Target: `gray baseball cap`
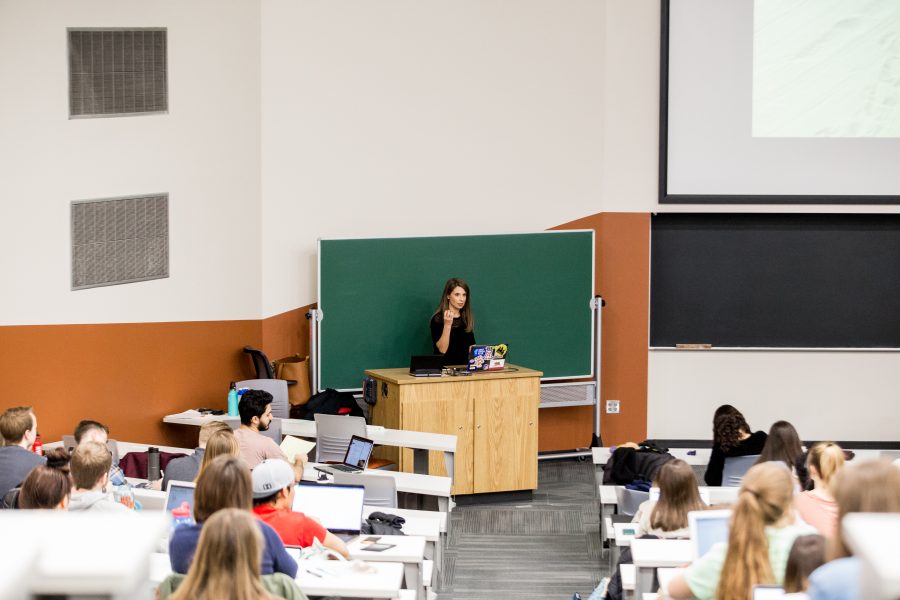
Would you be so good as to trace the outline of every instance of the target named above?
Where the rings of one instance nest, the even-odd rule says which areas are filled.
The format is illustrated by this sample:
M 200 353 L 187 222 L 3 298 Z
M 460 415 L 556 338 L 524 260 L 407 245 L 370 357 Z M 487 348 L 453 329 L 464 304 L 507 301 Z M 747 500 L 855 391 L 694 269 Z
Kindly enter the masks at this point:
M 266 459 L 255 467 L 252 471 L 252 484 L 253 498 L 258 499 L 270 496 L 282 489 L 295 483 L 295 478 L 293 470 L 289 463 L 281 459 Z

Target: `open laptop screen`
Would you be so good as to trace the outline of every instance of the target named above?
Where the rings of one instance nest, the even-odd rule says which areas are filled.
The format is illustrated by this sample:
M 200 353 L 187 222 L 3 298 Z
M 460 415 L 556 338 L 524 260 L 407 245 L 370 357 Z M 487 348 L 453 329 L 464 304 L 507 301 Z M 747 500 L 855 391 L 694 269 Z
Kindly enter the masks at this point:
M 351 438 L 344 460 L 344 464 L 365 469 L 367 465 L 375 443 L 371 440 L 354 435 Z
M 311 482 L 299 482 L 296 486 L 295 496 L 293 504 L 293 511 L 303 513 L 308 516 L 318 518 L 326 529 L 334 533 L 358 534 L 361 527 L 365 488 L 360 486 L 309 483 Z
M 713 545 L 720 542 L 727 543 L 728 539 L 731 514 L 731 510 L 710 510 L 706 511 L 693 511 L 688 513 L 689 526 L 694 560 L 706 554 Z
M 193 516 L 193 504 L 195 485 L 193 482 L 170 481 L 168 486 L 165 510 L 170 516 L 172 510 L 179 507 L 185 502 L 191 508 L 191 516 Z

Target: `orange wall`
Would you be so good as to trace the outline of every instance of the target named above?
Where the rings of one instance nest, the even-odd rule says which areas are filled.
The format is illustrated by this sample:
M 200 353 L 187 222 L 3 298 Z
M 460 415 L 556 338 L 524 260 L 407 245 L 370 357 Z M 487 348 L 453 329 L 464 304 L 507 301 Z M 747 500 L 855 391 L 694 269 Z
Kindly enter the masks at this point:
M 621 413 L 613 415 L 601 414 L 601 435 L 604 446 L 630 440 L 639 442 L 646 438 L 648 354 L 650 215 L 645 213 L 600 213 L 559 226 L 553 229 L 594 229 L 596 233 L 595 244 L 595 271 L 596 292 L 607 302 L 602 312 L 601 410 L 606 399 L 618 399 L 621 403 Z M 541 451 L 561 450 L 588 445 L 591 439 L 593 414 L 591 406 L 541 410 L 540 415 L 539 446 Z
M 162 424 L 163 415 L 198 407 L 224 408 L 228 381 L 254 377 L 248 358 L 240 351 L 245 344 L 260 348 L 272 359 L 309 351 L 307 307 L 301 307 L 263 320 L 77 325 L 19 326 L 0 327 L 0 362 L 3 372 L 4 393 L 0 408 L 32 404 L 39 419 L 39 429 L 45 441 L 54 441 L 71 432 L 79 419 L 92 418 L 108 424 L 115 439 L 189 447 L 195 446 L 196 429 Z M 608 302 L 603 311 L 602 399 L 620 399 L 621 414 L 601 416 L 601 431 L 604 445 L 630 440 L 639 441 L 646 438 L 650 215 L 641 213 L 599 213 L 555 228 L 596 230 L 596 291 Z M 593 414 L 590 406 L 541 410 L 539 444 L 540 451 L 565 450 L 590 444 Z

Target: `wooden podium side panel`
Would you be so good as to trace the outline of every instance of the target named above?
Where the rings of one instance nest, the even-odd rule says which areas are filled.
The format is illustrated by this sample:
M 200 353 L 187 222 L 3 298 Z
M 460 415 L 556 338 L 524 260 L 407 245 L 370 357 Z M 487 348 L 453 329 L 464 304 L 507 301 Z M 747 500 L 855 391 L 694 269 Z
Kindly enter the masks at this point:
M 475 429 L 474 452 L 474 493 L 535 489 L 537 485 L 537 444 L 539 389 L 539 378 L 503 379 L 473 382 L 476 387 L 474 409 Z
M 461 381 L 401 386 L 402 404 L 402 428 L 408 430 L 457 435 L 457 447 L 455 455 L 453 494 L 469 494 L 473 492 L 473 433 L 472 390 L 470 381 Z M 429 452 L 429 473 L 433 475 L 447 475 L 442 452 Z M 411 471 L 413 463 L 412 450 L 404 449 L 401 467 L 405 471 Z
M 377 380 L 376 403 L 371 410 L 371 423 L 390 429 L 401 429 L 400 408 L 400 391 L 398 385 Z M 398 469 L 402 470 L 401 448 L 394 446 L 377 446 L 373 453 L 373 457 L 386 459 L 397 463 Z

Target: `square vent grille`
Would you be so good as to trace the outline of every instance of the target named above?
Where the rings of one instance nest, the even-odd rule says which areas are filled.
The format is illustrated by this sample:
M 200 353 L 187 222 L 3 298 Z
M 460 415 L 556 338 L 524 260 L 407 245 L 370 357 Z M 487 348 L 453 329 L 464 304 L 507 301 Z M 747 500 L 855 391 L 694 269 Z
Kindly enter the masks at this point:
M 69 79 L 69 105 L 70 117 L 116 116 L 166 112 L 168 108 L 167 77 L 167 32 L 166 28 L 108 29 L 78 29 L 68 28 Z
M 71 202 L 72 269 L 72 289 L 74 290 L 164 278 L 169 276 L 168 214 L 168 193 L 133 197 Z

